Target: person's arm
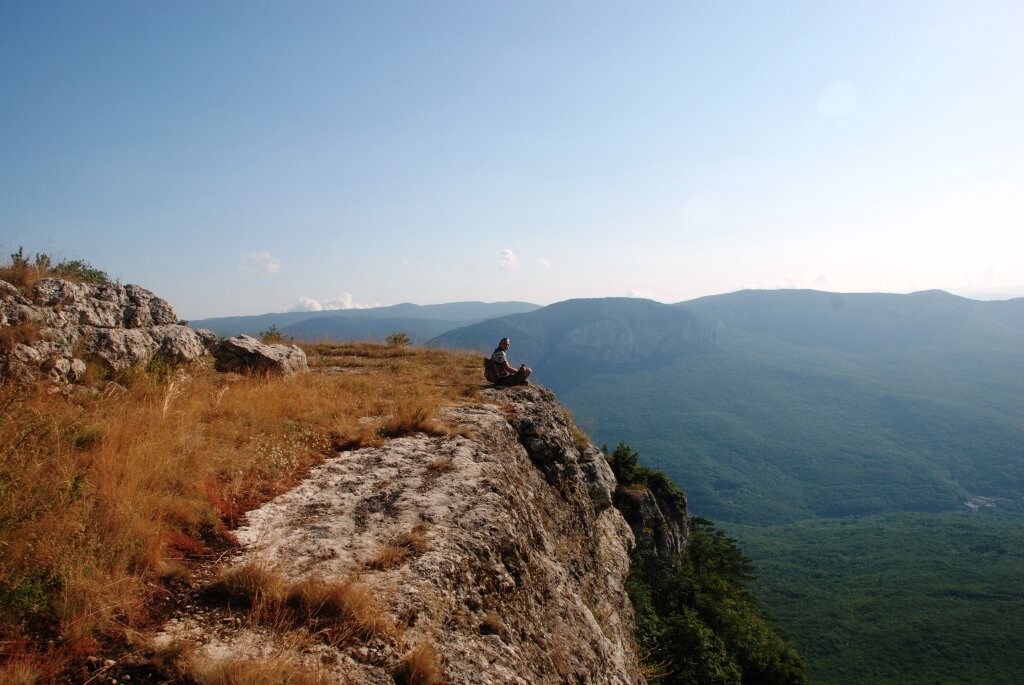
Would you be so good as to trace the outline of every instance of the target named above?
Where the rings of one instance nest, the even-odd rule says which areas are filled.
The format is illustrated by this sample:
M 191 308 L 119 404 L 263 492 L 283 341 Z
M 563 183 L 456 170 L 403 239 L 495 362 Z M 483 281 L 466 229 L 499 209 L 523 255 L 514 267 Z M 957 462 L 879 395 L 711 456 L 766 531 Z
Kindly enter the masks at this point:
M 510 374 L 514 374 L 518 372 L 518 369 L 510 365 L 506 358 L 504 365 L 505 370 Z

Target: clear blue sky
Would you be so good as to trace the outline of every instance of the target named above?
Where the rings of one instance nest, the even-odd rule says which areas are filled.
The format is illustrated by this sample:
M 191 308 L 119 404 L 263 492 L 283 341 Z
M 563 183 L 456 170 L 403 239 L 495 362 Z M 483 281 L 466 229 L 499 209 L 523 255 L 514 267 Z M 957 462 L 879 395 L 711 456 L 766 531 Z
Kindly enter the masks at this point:
M 1024 5 L 1014 2 L 345 2 L 64 2 L 0 0 L 0 250 L 44 251 L 86 260 L 126 282 L 137 282 L 169 300 L 185 318 L 381 303 L 522 300 L 544 304 L 568 298 L 636 294 L 670 302 L 750 287 L 812 287 L 826 290 L 903 292 L 936 287 L 975 295 L 1024 294 Z

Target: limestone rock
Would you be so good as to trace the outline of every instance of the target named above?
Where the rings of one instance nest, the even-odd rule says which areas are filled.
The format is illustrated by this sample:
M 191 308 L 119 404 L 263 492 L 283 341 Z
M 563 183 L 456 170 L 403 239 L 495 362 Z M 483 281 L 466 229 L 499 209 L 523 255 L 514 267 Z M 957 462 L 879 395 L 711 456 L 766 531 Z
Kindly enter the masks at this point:
M 33 283 L 24 294 L 12 284 L 0 280 L 0 325 L 16 328 L 8 335 L 18 342 L 5 351 L 0 351 L 0 374 L 27 383 L 43 377 L 63 386 L 79 382 L 85 374 L 85 360 L 95 360 L 114 370 L 124 370 L 156 359 L 171 364 L 185 363 L 199 359 L 216 340 L 214 333 L 178 325 L 176 313 L 167 302 L 140 286 L 111 283 L 100 285 L 74 283 L 56 278 L 44 278 Z
M 621 512 L 636 537 L 647 536 L 651 538 L 659 555 L 673 555 L 681 553 L 686 545 L 689 529 L 689 517 L 684 504 L 680 506 L 657 496 L 648 486 L 635 485 L 621 488 L 615 493 L 614 504 Z
M 223 339 L 210 349 L 215 359 L 215 368 L 221 372 L 256 373 L 279 373 L 285 375 L 308 370 L 306 354 L 296 345 L 265 344 L 247 334 L 236 337 Z
M 146 326 L 176 324 L 178 320 L 176 313 L 166 301 L 153 295 L 153 293 L 136 285 L 127 285 L 125 290 L 128 301 L 124 311 L 124 326 L 129 327 L 142 327 Z
M 587 485 L 588 493 L 594 505 L 599 508 L 610 506 L 616 483 L 611 469 L 598 448 L 588 443 L 578 445 L 570 426 L 570 422 L 565 410 L 550 391 L 537 386 L 522 386 L 498 392 L 503 400 L 520 409 L 518 415 L 511 422 L 528 454 L 552 484 L 568 477 L 573 478 L 581 473 Z

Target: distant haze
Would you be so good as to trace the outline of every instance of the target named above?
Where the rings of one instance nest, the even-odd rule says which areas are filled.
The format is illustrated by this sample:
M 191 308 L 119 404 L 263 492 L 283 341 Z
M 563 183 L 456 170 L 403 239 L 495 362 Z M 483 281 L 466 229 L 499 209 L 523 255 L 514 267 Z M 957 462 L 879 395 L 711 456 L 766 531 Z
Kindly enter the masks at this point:
M 87 261 L 125 282 L 139 283 L 169 300 L 184 318 L 350 309 L 407 302 L 520 301 L 542 304 L 580 297 L 639 296 L 667 303 L 749 288 L 903 293 L 936 288 L 976 297 L 1024 296 L 1024 40 L 1024 4 L 1012 0 L 969 3 L 538 3 L 293 3 L 267 2 L 87 3 L 0 2 L 0 254 L 19 248 Z

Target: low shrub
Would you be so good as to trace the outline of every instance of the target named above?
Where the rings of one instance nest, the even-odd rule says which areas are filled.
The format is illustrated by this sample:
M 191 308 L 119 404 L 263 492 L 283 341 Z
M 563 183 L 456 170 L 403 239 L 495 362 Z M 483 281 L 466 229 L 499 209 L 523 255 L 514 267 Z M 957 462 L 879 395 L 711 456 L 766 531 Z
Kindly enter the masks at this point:
M 46 277 L 55 277 L 74 282 L 101 285 L 111 282 L 109 275 L 105 272 L 92 266 L 87 262 L 81 259 L 56 261 L 51 256 L 44 253 L 36 253 L 32 260 L 25 254 L 23 247 L 19 247 L 18 251 L 10 255 L 8 263 L 0 264 L 0 278 L 14 285 L 24 292 L 28 290 L 34 282 Z

